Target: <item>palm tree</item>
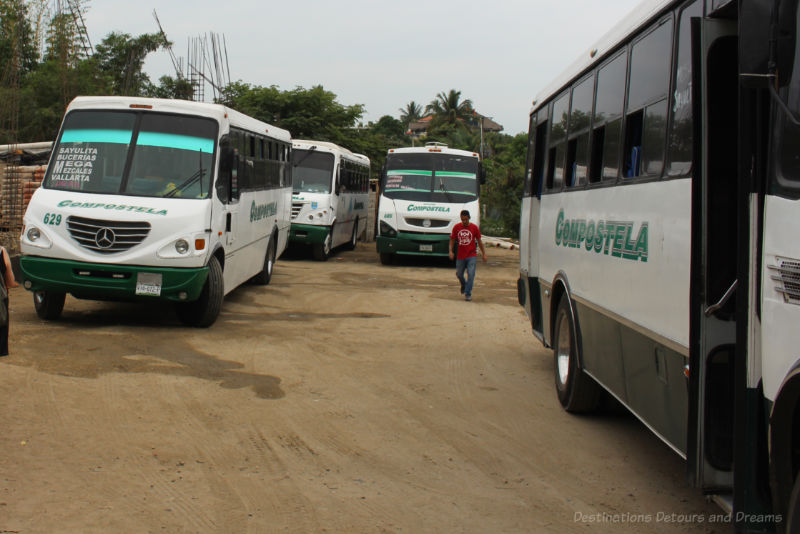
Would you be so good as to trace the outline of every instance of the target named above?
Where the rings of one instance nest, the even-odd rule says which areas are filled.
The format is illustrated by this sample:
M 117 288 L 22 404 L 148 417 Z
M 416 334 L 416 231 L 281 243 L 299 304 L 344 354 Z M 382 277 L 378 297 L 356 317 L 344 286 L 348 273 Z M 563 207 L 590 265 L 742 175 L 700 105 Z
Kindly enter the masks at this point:
M 417 121 L 421 118 L 423 111 L 422 106 L 413 101 L 412 101 L 407 104 L 405 108 L 399 108 L 400 113 L 401 111 L 400 120 L 406 130 L 407 130 L 411 122 Z
M 448 123 L 454 125 L 459 125 L 469 130 L 469 121 L 472 120 L 473 112 L 472 103 L 470 99 L 460 100 L 461 92 L 451 89 L 448 93 L 440 92 L 436 97 L 426 108 L 426 112 L 433 114 L 433 122 L 438 123 Z

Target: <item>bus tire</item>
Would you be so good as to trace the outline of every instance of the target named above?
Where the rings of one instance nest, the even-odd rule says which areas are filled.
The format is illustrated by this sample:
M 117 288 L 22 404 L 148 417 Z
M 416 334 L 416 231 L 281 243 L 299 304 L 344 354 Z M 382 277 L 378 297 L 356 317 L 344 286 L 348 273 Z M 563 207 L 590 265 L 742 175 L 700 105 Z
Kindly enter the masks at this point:
M 252 280 L 256 285 L 267 285 L 270 283 L 275 263 L 275 258 L 276 254 L 275 249 L 275 238 L 270 238 L 268 245 L 262 270 L 253 277 Z
M 380 260 L 381 264 L 386 265 L 390 265 L 393 263 L 394 257 L 393 259 L 393 254 L 389 253 L 380 253 Z
M 57 320 L 60 316 L 64 308 L 66 294 L 61 292 L 45 291 L 35 291 L 33 295 L 34 304 L 37 315 L 42 319 L 47 320 Z
M 555 326 L 553 340 L 555 380 L 557 394 L 562 407 L 569 413 L 588 413 L 596 410 L 599 404 L 601 388 L 592 378 L 584 373 L 580 366 L 579 359 L 580 349 L 578 341 L 579 337 L 568 296 L 564 294 L 559 303 L 555 318 Z
M 358 236 L 357 232 L 359 223 L 358 218 L 356 218 L 353 228 L 352 234 L 349 242 L 347 243 L 346 248 L 348 250 L 355 250 L 357 243 Z
M 224 285 L 222 268 L 216 256 L 212 256 L 208 264 L 209 270 L 207 279 L 199 298 L 194 302 L 177 303 L 177 313 L 181 321 L 188 326 L 207 328 L 215 322 L 220 312 L 224 294 Z
M 313 257 L 319 261 L 327 261 L 330 256 L 332 248 L 332 238 L 334 229 L 333 224 L 329 230 L 328 234 L 323 242 L 314 244 L 312 248 Z

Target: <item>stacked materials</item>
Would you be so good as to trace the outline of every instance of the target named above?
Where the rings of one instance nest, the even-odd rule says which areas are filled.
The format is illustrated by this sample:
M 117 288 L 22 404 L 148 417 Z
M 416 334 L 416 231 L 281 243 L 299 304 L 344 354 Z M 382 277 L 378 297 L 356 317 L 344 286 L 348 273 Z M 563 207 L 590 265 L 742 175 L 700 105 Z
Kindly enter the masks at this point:
M 33 193 L 39 186 L 44 176 L 46 166 L 24 166 L 10 165 L 5 167 L 1 177 L 2 181 L 0 185 L 0 230 L 9 231 L 21 229 L 23 215 Z

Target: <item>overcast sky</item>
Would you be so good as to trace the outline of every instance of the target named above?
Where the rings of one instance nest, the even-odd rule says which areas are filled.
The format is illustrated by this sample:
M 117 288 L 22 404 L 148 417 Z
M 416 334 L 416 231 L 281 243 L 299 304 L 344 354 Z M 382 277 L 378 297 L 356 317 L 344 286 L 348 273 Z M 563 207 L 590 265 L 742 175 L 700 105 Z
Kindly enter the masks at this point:
M 277 85 L 282 90 L 319 85 L 336 94 L 342 105 L 364 104 L 364 122 L 376 121 L 384 114 L 399 118 L 400 109 L 413 100 L 424 107 L 440 92 L 460 89 L 462 98 L 470 98 L 476 110 L 503 125 L 505 133 L 516 134 L 527 130 L 527 116 L 533 96 L 638 4 L 639 0 L 410 0 L 390 2 L 385 0 L 215 0 L 155 2 L 120 0 L 89 0 L 85 21 L 93 46 L 113 31 L 136 35 L 158 32 L 154 8 L 177 57 L 187 58 L 188 41 L 214 33 L 226 40 L 230 77 L 257 86 Z M 155 83 L 161 75 L 176 76 L 167 52 L 151 53 L 144 69 Z

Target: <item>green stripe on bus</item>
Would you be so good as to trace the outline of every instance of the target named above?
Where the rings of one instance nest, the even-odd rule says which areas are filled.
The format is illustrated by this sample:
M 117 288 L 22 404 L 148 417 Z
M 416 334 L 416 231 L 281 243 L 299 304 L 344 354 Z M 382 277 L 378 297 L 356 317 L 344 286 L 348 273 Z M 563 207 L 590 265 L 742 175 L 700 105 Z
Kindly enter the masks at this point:
M 75 130 L 63 130 L 61 141 L 63 143 L 106 143 L 129 144 L 131 140 L 132 132 L 128 130 L 84 129 L 79 129 Z
M 438 176 L 453 177 L 457 177 L 475 179 L 476 175 L 473 173 L 462 172 L 448 171 L 436 171 L 436 175 Z
M 432 171 L 420 170 L 389 170 L 386 175 L 415 175 L 432 176 Z
M 214 141 L 210 139 L 184 135 L 165 133 L 141 131 L 137 139 L 137 145 L 172 148 L 201 152 L 209 154 L 213 153 L 214 145 Z
M 431 193 L 430 189 L 419 189 L 397 188 L 390 188 L 384 190 L 385 192 L 396 191 L 416 192 L 420 192 Z
M 469 195 L 476 196 L 476 193 L 473 191 L 463 191 L 444 190 L 440 190 L 435 192 L 440 192 L 456 194 L 464 194 Z

